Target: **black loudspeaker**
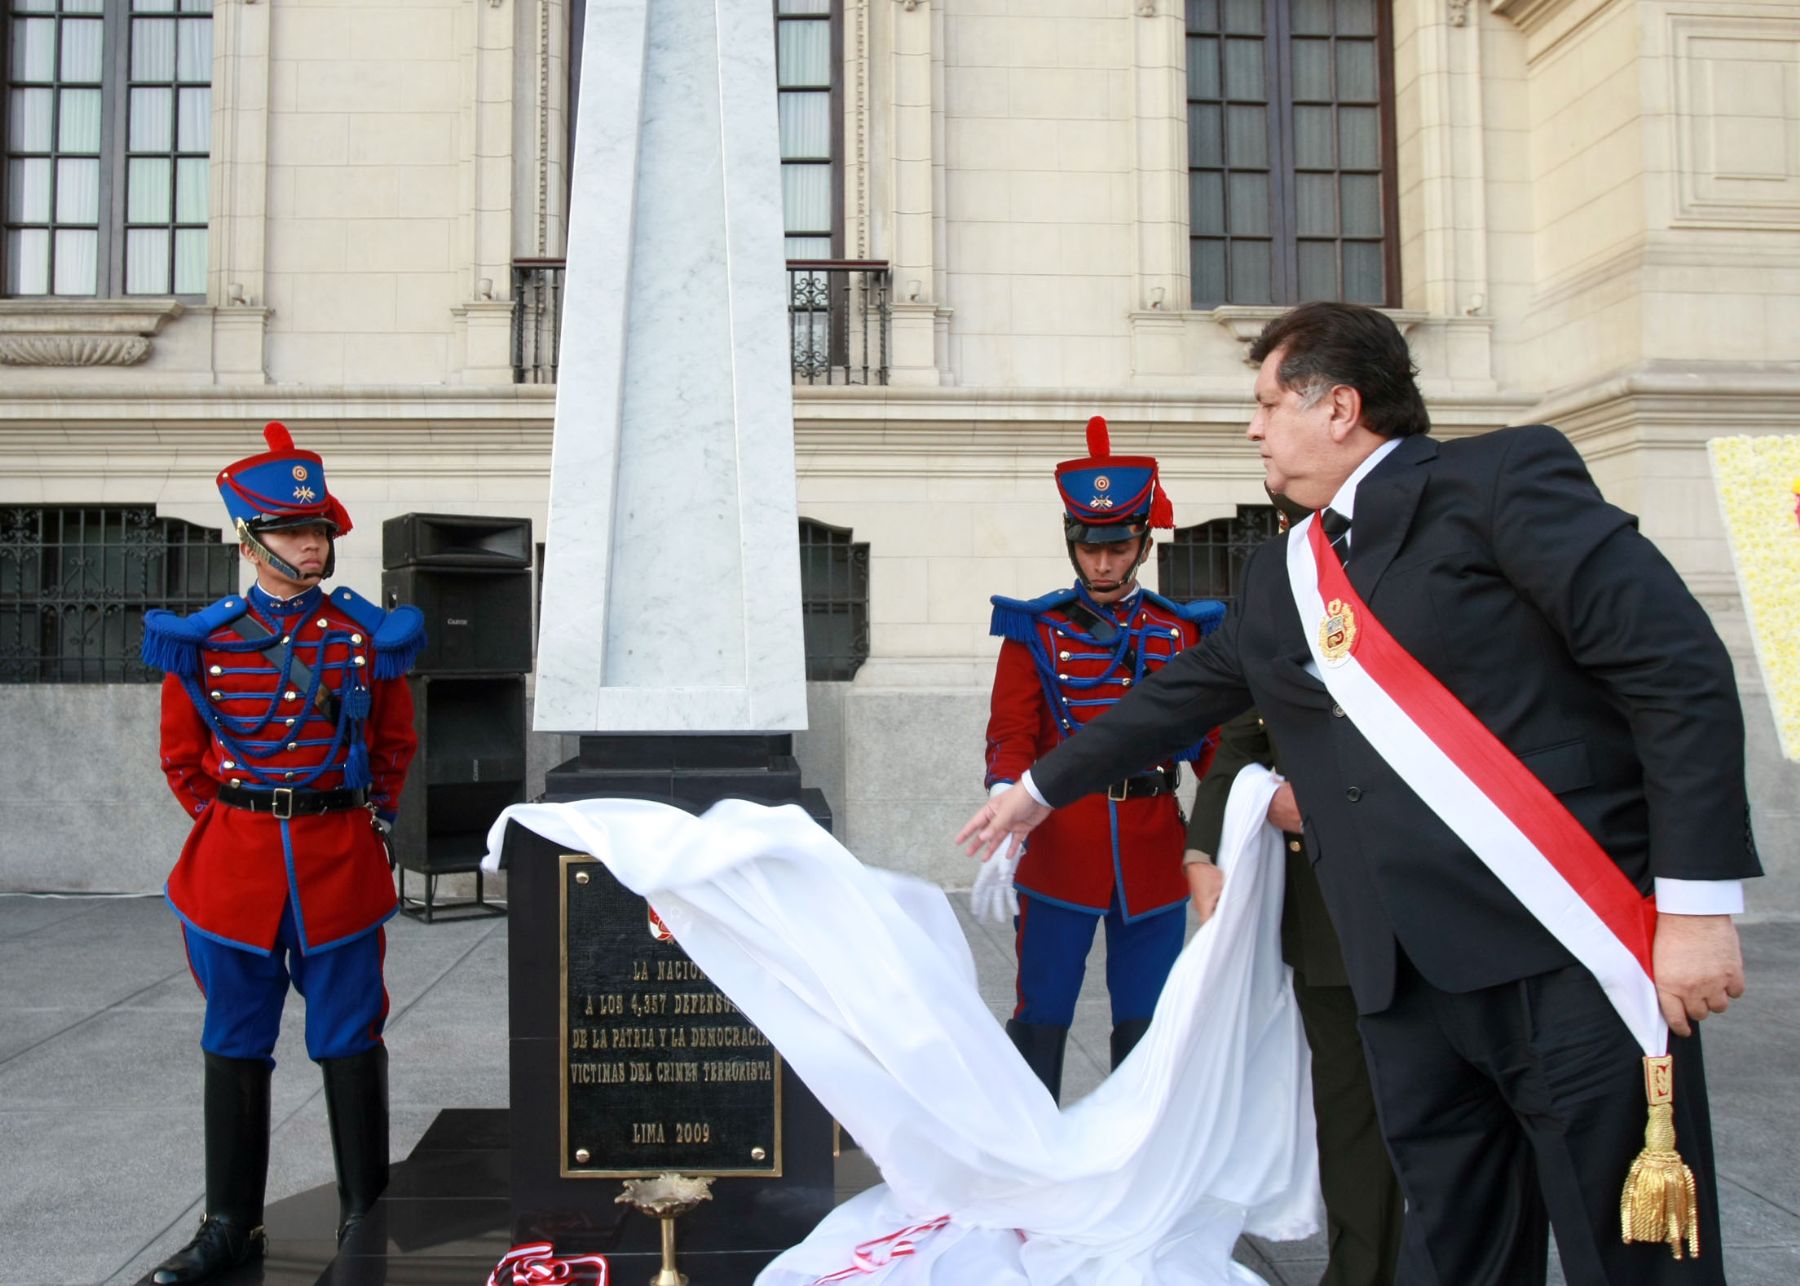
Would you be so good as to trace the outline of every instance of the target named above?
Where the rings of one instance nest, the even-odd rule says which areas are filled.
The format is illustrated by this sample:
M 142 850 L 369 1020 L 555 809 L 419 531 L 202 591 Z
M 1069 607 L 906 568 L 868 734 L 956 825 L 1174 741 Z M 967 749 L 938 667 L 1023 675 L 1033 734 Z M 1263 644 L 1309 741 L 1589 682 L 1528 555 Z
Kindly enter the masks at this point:
M 402 902 L 409 914 L 418 914 L 406 899 L 405 871 L 424 874 L 426 891 L 422 919 L 432 919 L 436 876 L 477 870 L 486 850 L 487 831 L 504 807 L 525 800 L 526 756 L 525 678 L 521 675 L 497 677 L 446 677 L 416 674 L 407 680 L 412 692 L 420 744 L 406 784 L 390 843 L 400 868 Z M 486 908 L 478 881 L 475 905 Z
M 411 565 L 507 568 L 529 568 L 532 563 L 531 525 L 529 519 L 410 513 L 384 521 L 382 530 L 383 564 L 388 570 Z
M 382 575 L 383 606 L 410 602 L 424 614 L 427 642 L 414 664 L 414 674 L 520 675 L 532 669 L 531 575 L 528 567 L 504 570 L 430 564 L 389 568 Z

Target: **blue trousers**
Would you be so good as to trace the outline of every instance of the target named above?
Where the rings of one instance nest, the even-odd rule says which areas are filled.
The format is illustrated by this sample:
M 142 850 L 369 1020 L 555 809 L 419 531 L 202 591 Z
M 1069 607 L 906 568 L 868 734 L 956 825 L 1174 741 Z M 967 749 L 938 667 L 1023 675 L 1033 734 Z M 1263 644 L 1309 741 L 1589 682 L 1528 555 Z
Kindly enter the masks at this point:
M 1107 948 L 1106 975 L 1114 1025 L 1133 1019 L 1148 1019 L 1185 940 L 1185 902 L 1127 924 L 1116 896 L 1104 916 L 1041 899 L 1019 890 L 1020 912 L 1015 921 L 1018 966 L 1016 1019 L 1030 1023 L 1070 1027 L 1097 923 L 1104 922 Z
M 380 1044 L 389 1004 L 383 976 L 385 934 L 381 927 L 322 953 L 303 955 L 290 909 L 284 911 L 273 952 L 267 956 L 223 944 L 183 925 L 183 931 L 190 968 L 206 1001 L 201 1043 L 206 1052 L 235 1059 L 262 1059 L 271 1065 L 289 982 L 306 1001 L 305 1036 L 309 1057 L 318 1060 L 356 1055 Z

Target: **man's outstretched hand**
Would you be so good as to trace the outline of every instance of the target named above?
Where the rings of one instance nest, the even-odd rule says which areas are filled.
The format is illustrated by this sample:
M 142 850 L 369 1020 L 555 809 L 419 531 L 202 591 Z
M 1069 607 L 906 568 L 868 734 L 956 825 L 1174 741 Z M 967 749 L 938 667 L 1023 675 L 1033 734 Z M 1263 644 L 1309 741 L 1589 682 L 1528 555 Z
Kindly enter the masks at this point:
M 1663 913 L 1658 915 L 1653 950 L 1654 976 L 1661 1008 L 1671 1031 L 1682 1036 L 1690 1035 L 1694 1024 L 1714 1013 L 1724 1013 L 1732 1000 L 1742 996 L 1746 987 L 1737 931 L 1730 915 L 1686 915 Z
M 1052 810 L 1036 802 L 1023 785 L 1014 784 L 1010 789 L 986 802 L 956 835 L 955 842 L 960 845 L 966 844 L 968 854 L 986 862 L 1004 838 L 1010 834 L 1021 843 L 1027 834 L 1047 817 Z

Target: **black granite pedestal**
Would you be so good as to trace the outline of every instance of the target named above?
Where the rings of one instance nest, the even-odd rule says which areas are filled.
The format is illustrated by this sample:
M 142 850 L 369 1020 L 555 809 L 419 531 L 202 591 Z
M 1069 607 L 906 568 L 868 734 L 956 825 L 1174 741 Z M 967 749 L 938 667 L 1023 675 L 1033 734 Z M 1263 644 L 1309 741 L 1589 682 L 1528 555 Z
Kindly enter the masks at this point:
M 512 1126 L 512 1225 L 514 1241 L 550 1240 L 561 1253 L 606 1253 L 618 1281 L 648 1280 L 660 1262 L 660 1230 L 657 1222 L 613 1200 L 623 1187 L 620 1178 L 564 1174 L 570 1142 L 562 1137 L 563 1057 L 561 919 L 561 848 L 516 825 L 508 830 L 504 853 L 509 879 L 509 989 Z M 721 1174 L 712 1184 L 712 1199 L 682 1217 L 677 1224 L 680 1264 L 697 1284 L 746 1286 L 775 1255 L 802 1239 L 832 1207 L 834 1176 L 830 1117 L 784 1061 L 779 1065 L 780 1175 Z M 582 737 L 580 755 L 548 773 L 546 798 L 554 802 L 607 796 L 656 800 L 698 813 L 722 799 L 735 798 L 772 805 L 798 803 L 829 830 L 831 815 L 820 792 L 805 788 L 787 736 L 709 735 Z

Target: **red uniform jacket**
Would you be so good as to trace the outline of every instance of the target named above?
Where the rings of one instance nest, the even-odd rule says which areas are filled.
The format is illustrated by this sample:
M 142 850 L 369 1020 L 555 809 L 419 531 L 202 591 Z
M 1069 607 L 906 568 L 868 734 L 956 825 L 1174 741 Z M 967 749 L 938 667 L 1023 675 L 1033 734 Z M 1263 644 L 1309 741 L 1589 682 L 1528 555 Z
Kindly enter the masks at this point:
M 239 596 L 184 619 L 157 612 L 146 623 L 145 658 L 169 670 L 162 693 L 161 762 L 173 793 L 196 822 L 165 888 L 170 903 L 190 928 L 230 945 L 267 955 L 273 946 L 284 906 L 291 904 L 304 952 L 322 952 L 371 930 L 395 913 L 397 902 L 384 844 L 368 810 L 356 808 L 283 819 L 214 802 L 222 784 L 326 790 L 366 783 L 372 807 L 391 819 L 417 744 L 410 691 L 403 676 L 424 637 L 413 608 L 388 613 L 347 590 L 301 596 L 306 610 L 285 616 Z M 247 609 L 270 631 L 291 641 L 266 653 L 247 649 L 234 624 Z M 291 653 L 337 698 L 341 718 L 333 723 L 286 664 Z
M 995 675 L 987 737 L 987 785 L 1016 781 L 1030 765 L 1213 627 L 1223 616 L 1223 605 L 1210 600 L 1181 605 L 1142 590 L 1119 603 L 1100 609 L 1074 588 L 1024 602 L 996 596 L 992 632 L 1004 638 Z M 1056 811 L 1032 832 L 1014 882 L 1022 891 L 1078 909 L 1105 913 L 1117 888 L 1126 920 L 1135 920 L 1184 902 L 1189 893 L 1181 867 L 1185 828 L 1174 793 L 1119 800 L 1095 793 Z M 1110 618 L 1117 636 L 1105 643 L 1080 618 L 1083 605 Z M 1177 757 L 1206 767 L 1216 738 L 1212 734 Z M 1163 769 L 1176 775 L 1175 761 Z

